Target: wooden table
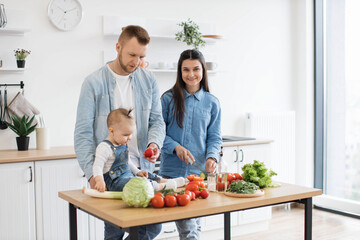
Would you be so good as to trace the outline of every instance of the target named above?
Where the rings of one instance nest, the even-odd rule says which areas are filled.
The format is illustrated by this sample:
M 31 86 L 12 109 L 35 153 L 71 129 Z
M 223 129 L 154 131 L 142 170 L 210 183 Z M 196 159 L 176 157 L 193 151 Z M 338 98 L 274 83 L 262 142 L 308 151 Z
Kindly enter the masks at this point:
M 224 213 L 224 239 L 231 240 L 230 226 L 230 212 L 274 205 L 283 203 L 296 202 L 301 203 L 305 205 L 304 225 L 304 239 L 309 240 L 312 238 L 312 197 L 323 194 L 321 190 L 296 185 L 281 183 L 281 187 L 265 189 L 265 195 L 261 197 L 251 198 L 234 198 L 226 196 L 222 193 L 211 192 L 207 199 L 200 199 L 190 202 L 187 206 L 179 207 L 155 209 L 151 207 L 145 208 L 133 208 L 127 207 L 123 201 L 119 200 L 93 198 L 86 195 L 82 194 L 81 190 L 65 191 L 59 192 L 59 197 L 69 202 L 70 235 L 70 239 L 77 239 L 77 225 L 76 208 L 86 212 L 102 220 L 122 228 L 129 228 L 130 239 L 137 239 L 139 226 L 157 223 L 162 223 L 182 219 L 205 216 Z

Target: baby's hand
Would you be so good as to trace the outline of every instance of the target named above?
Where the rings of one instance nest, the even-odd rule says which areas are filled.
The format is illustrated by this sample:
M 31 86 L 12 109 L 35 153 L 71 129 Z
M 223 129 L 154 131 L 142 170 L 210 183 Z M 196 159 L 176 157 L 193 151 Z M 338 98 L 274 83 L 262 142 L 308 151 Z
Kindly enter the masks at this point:
M 103 176 L 96 176 L 95 179 L 95 189 L 99 191 L 100 192 L 104 192 L 106 189 L 106 185 L 102 177 Z
M 146 171 L 139 171 L 137 174 L 137 176 L 148 178 L 148 172 Z

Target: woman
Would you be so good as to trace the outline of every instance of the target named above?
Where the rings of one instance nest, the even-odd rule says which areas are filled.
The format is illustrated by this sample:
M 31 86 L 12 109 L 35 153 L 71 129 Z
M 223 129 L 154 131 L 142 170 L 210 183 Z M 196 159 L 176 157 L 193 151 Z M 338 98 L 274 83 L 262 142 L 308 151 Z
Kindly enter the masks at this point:
M 185 50 L 180 56 L 178 63 L 176 83 L 171 89 L 165 92 L 161 98 L 163 115 L 166 126 L 166 135 L 162 151 L 162 158 L 160 168 L 160 175 L 166 178 L 186 177 L 191 174 L 201 174 L 199 170 L 189 164 L 189 158 L 199 164 L 209 172 L 214 172 L 216 167 L 222 142 L 220 128 L 221 109 L 218 99 L 213 95 L 209 91 L 205 60 L 201 52 L 194 50 Z M 180 239 L 199 239 L 201 230 L 200 218 L 176 221 Z

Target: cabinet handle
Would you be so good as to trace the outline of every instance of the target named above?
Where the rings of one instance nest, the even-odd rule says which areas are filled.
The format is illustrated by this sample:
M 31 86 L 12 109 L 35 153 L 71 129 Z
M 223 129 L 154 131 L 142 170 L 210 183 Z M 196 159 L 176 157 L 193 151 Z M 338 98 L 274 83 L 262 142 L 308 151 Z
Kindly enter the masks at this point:
M 234 151 L 236 155 L 234 163 L 235 162 L 239 161 L 238 160 L 238 152 L 236 148 Z
M 240 151 L 242 156 L 240 162 L 243 162 L 244 160 L 244 153 L 242 149 L 238 150 Z
M 165 229 L 164 233 L 172 233 L 176 232 L 176 229 L 172 229 L 174 230 L 170 230 L 166 231 Z
M 32 168 L 33 167 L 29 166 L 30 174 L 30 178 L 29 182 L 32 182 L 33 178 L 32 172 Z

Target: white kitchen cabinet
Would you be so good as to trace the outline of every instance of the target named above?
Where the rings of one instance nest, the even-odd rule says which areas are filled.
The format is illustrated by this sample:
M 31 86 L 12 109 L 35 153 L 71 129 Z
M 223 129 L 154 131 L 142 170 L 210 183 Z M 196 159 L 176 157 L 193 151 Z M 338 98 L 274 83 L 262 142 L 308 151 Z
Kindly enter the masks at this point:
M 34 181 L 34 162 L 22 162 L 20 163 L 0 164 L 0 190 L 1 194 L 0 215 L 0 239 L 36 239 L 35 204 Z
M 84 176 L 84 174 L 80 168 L 76 159 L 59 160 L 39 161 L 35 162 L 36 190 L 36 210 L 37 232 L 37 239 L 69 239 L 69 216 L 68 203 L 58 197 L 58 192 L 60 191 L 80 189 L 87 185 L 87 180 Z M 78 210 L 77 212 L 78 224 L 78 239 L 88 239 L 88 214 Z

